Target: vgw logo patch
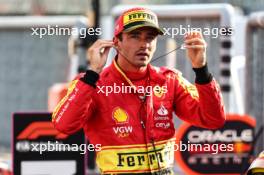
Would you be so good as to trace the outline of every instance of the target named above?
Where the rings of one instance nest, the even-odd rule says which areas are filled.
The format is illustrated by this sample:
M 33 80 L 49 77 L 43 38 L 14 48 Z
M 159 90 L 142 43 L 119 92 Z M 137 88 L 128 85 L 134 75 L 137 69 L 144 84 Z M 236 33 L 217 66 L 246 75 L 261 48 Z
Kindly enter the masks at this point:
M 114 133 L 120 137 L 128 137 L 130 133 L 134 132 L 133 131 L 133 127 L 128 125 L 129 123 L 129 118 L 127 112 L 123 109 L 119 107 L 118 107 L 113 110 L 113 115 L 112 115 L 114 120 L 118 126 L 114 127 L 113 128 Z

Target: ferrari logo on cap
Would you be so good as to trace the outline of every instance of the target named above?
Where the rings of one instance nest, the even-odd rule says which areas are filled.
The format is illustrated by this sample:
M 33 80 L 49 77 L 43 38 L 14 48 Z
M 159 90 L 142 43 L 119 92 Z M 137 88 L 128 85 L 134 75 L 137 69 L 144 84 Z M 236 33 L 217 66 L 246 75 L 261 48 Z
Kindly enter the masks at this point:
M 155 15 L 148 11 L 147 11 L 141 10 L 143 11 L 131 12 L 130 12 L 125 15 L 124 16 L 124 24 L 126 25 L 133 22 L 139 21 L 143 21 L 152 23 L 157 25 L 157 19 Z

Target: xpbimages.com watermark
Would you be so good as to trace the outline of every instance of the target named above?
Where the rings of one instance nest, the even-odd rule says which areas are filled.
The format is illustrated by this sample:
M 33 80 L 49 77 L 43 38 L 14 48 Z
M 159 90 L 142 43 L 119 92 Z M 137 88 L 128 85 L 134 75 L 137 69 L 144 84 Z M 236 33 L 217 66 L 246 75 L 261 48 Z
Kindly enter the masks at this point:
M 128 93 L 135 93 L 146 94 L 146 96 L 150 96 L 152 93 L 157 94 L 164 94 L 168 92 L 167 86 L 144 86 L 131 86 L 126 85 L 123 83 L 120 85 L 119 85 L 115 83 L 113 85 L 109 86 L 97 86 L 97 93 L 100 94 L 104 94 L 107 96 L 112 93 L 116 94 L 121 93 L 125 94 Z
M 20 152 L 38 152 L 39 154 L 43 154 L 46 152 L 78 152 L 81 154 L 86 154 L 88 150 L 89 151 L 95 151 L 97 152 L 102 150 L 101 144 L 67 144 L 57 141 L 36 142 L 32 141 L 24 141 L 16 144 L 16 150 Z M 216 154 L 226 152 L 233 152 L 234 150 L 234 144 L 221 144 L 191 143 L 189 140 L 186 144 L 186 142 L 178 141 L 180 142 L 178 142 L 165 147 L 166 151 L 177 151 L 184 152 L 186 151 L 194 153 L 203 153 Z
M 213 28 L 207 27 L 193 27 L 189 25 L 185 26 L 181 25 L 178 26 L 180 27 L 163 27 L 164 35 L 171 36 L 169 37 L 174 38 L 177 36 L 183 36 L 187 34 L 187 33 L 194 32 L 199 32 L 203 34 L 205 36 L 210 36 L 213 38 L 217 38 L 220 36 L 230 36 L 234 34 L 234 32 L 233 28 L 229 27 L 222 27 L 218 28 L 214 27 Z
M 187 143 L 183 143 L 182 141 L 179 142 L 174 144 L 167 148 L 168 149 L 173 149 L 173 151 L 177 151 L 184 152 L 186 151 L 196 153 L 207 153 L 216 154 L 224 152 L 233 152 L 234 150 L 234 144 L 212 144 L 202 143 L 204 144 L 198 143 L 191 143 L 189 140 Z
M 32 36 L 36 36 L 40 38 L 42 38 L 46 36 L 62 36 L 79 35 L 81 39 L 82 38 L 86 38 L 89 34 L 89 36 L 94 35 L 101 35 L 102 33 L 102 32 L 101 28 L 81 28 L 71 27 L 73 28 L 65 27 L 60 27 L 57 25 L 54 26 L 48 25 L 45 27 L 32 27 L 31 30 L 32 31 L 31 34 Z
M 87 151 L 100 151 L 101 149 L 101 144 L 67 144 L 57 141 L 38 142 L 30 141 L 24 141 L 16 144 L 16 150 L 20 152 L 39 152 L 39 154 L 42 154 L 46 152 L 70 152 L 68 151 L 76 152 L 80 152 L 80 154 L 86 154 Z
M 44 38 L 46 36 L 62 36 L 79 35 L 81 39 L 82 38 L 86 38 L 88 36 L 98 35 L 102 35 L 102 29 L 100 28 L 81 28 L 71 27 L 73 28 L 67 27 L 60 27 L 57 25 L 54 26 L 48 25 L 45 27 L 32 27 L 31 30 L 31 34 L 32 36 L 36 36 L 40 38 Z M 164 35 L 169 36 L 174 39 L 177 36 L 183 36 L 188 33 L 193 32 L 199 32 L 203 34 L 205 36 L 210 36 L 213 38 L 217 38 L 220 36 L 230 36 L 234 34 L 234 32 L 233 28 L 229 27 L 221 27 L 219 28 L 215 27 L 209 28 L 211 27 L 193 27 L 190 25 L 185 26 L 181 25 L 178 26 L 180 27 L 163 27 Z

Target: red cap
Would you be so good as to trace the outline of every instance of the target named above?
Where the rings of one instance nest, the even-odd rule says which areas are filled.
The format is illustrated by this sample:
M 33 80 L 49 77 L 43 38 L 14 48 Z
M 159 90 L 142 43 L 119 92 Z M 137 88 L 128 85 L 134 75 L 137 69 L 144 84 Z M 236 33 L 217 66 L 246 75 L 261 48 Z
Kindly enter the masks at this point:
M 135 8 L 132 8 L 122 13 L 119 17 L 115 23 L 115 28 L 114 35 L 116 36 L 122 32 L 129 32 L 136 29 L 143 27 L 151 27 L 157 30 L 160 35 L 163 35 L 164 33 L 158 24 L 158 19 L 156 14 L 150 10 L 145 8 L 139 7 Z

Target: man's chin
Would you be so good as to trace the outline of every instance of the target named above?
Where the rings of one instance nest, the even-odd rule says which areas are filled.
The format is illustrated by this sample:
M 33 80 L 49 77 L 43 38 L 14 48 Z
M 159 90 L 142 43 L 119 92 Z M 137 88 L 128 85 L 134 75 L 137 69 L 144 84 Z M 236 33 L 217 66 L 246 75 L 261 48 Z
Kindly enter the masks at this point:
M 140 62 L 135 65 L 138 67 L 143 67 L 147 66 L 149 62 L 145 61 L 144 62 Z

